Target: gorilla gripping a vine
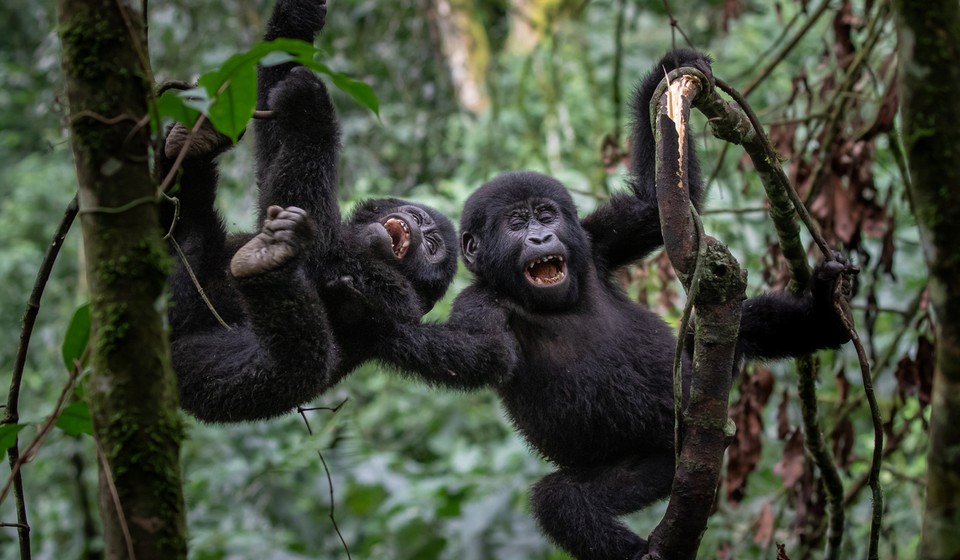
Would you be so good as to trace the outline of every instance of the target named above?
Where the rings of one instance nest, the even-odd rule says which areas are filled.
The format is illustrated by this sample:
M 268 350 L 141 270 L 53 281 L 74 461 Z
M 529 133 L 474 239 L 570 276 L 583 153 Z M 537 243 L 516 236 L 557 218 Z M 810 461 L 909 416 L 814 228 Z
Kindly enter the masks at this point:
M 424 205 L 393 199 L 375 199 L 362 202 L 347 221 L 341 221 L 336 189 L 340 133 L 335 111 L 322 81 L 308 69 L 289 63 L 258 69 L 258 107 L 273 110 L 274 118 L 255 122 L 256 159 L 262 229 L 258 234 L 228 234 L 214 205 L 217 179 L 216 157 L 230 147 L 228 141 L 209 127 L 202 128 L 188 148 L 180 179 L 178 220 L 173 229 L 173 241 L 182 251 L 189 268 L 180 263 L 171 278 L 174 305 L 170 312 L 172 353 L 182 407 L 198 418 L 209 421 L 242 421 L 279 416 L 314 398 L 365 361 L 374 358 L 372 341 L 383 335 L 384 325 L 393 321 L 416 322 L 444 294 L 455 272 L 457 255 L 454 225 L 444 216 Z M 278 0 L 266 30 L 265 39 L 288 38 L 312 42 L 325 23 L 326 1 L 309 0 Z M 183 125 L 176 125 L 167 137 L 158 168 L 161 178 L 169 172 L 188 135 Z M 174 208 L 164 209 L 168 224 L 174 221 Z
M 557 468 L 532 487 L 530 504 L 539 526 L 554 542 L 577 558 L 595 560 L 640 558 L 648 550 L 647 542 L 617 519 L 669 495 L 675 467 L 672 370 L 676 345 L 675 333 L 658 315 L 630 300 L 614 279 L 614 272 L 663 245 L 655 188 L 655 147 L 650 124 L 649 101 L 665 73 L 682 66 L 693 66 L 712 77 L 709 58 L 699 52 L 681 49 L 668 53 L 634 91 L 630 192 L 619 194 L 581 221 L 569 192 L 558 180 L 535 172 L 506 172 L 483 185 L 468 198 L 461 217 L 461 253 L 475 281 L 457 296 L 448 323 L 404 326 L 378 340 L 387 356 L 402 369 L 431 384 L 466 390 L 489 387 L 498 394 L 513 424 L 535 451 Z M 812 292 L 799 297 L 776 292 L 744 301 L 737 350 L 738 358 L 773 359 L 806 354 L 820 348 L 836 347 L 849 339 L 841 321 L 834 315 L 832 295 L 837 282 L 848 283 L 851 269 L 843 259 L 817 267 Z M 690 154 L 689 177 L 691 200 L 699 210 L 703 194 L 692 135 L 688 129 L 685 150 Z M 683 361 L 683 395 L 688 396 L 692 368 L 689 354 Z M 502 332 L 512 334 L 511 353 L 504 354 Z

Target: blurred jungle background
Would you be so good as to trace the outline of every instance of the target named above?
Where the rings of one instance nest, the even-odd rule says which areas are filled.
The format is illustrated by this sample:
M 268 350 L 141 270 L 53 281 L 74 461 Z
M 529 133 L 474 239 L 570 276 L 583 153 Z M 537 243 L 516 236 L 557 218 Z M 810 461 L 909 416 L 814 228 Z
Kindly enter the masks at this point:
M 557 176 L 573 191 L 582 215 L 622 186 L 632 86 L 670 46 L 692 45 L 714 56 L 714 73 L 748 96 L 829 243 L 842 248 L 860 267 L 854 317 L 872 363 L 886 441 L 881 481 L 885 489 L 881 558 L 914 558 L 920 535 L 934 347 L 926 293 L 928 276 L 905 188 L 907 172 L 896 132 L 896 35 L 889 3 L 878 0 L 689 0 L 682 2 L 619 0 L 333 0 L 320 42 L 329 66 L 370 84 L 380 99 L 380 118 L 334 90 L 344 132 L 340 185 L 344 207 L 368 196 L 412 197 L 455 217 L 471 190 L 504 169 L 533 169 Z M 541 536 L 528 511 L 526 489 L 550 468 L 515 435 L 492 393 L 436 391 L 371 363 L 312 404 L 316 409 L 266 422 L 206 426 L 189 418 L 182 454 L 191 559 L 266 559 L 347 558 L 330 518 L 332 513 L 354 559 L 566 559 Z M 47 2 L 5 0 L 0 6 L 0 314 L 0 385 L 6 386 L 13 365 L 24 307 L 45 249 L 77 185 L 66 133 L 55 9 Z M 734 385 L 729 412 L 740 430 L 728 453 L 718 501 L 700 549 L 701 558 L 773 558 L 780 542 L 794 559 L 820 557 L 827 527 L 821 476 L 804 452 L 794 364 L 750 365 Z M 97 558 L 101 549 L 93 439 L 75 430 L 57 430 L 22 469 L 35 559 Z M 787 278 L 759 179 L 742 150 L 715 139 L 698 113 L 699 155 L 707 184 L 705 230 L 725 243 L 749 272 L 748 295 L 784 287 Z M 265 0 L 170 1 L 149 4 L 149 48 L 157 80 L 190 80 L 257 42 L 273 3 Z M 866 481 L 874 434 L 855 355 L 850 347 L 821 354 L 818 391 L 823 431 L 844 485 L 847 520 L 843 557 L 865 558 L 872 502 Z M 21 390 L 21 422 L 42 422 L 66 382 L 60 347 L 73 310 L 87 300 L 79 228 L 73 227 L 46 289 Z M 219 202 L 233 230 L 253 228 L 255 193 L 249 136 L 223 158 Z M 677 324 L 684 297 L 665 257 L 657 255 L 621 276 L 632 296 Z M 18 558 L 16 528 L 1 527 L 0 560 Z M 663 506 L 627 518 L 644 535 L 657 523 Z M 452 290 L 429 317 L 442 320 L 455 293 L 470 281 L 462 269 Z M 0 522 L 16 519 L 12 498 L 0 505 Z

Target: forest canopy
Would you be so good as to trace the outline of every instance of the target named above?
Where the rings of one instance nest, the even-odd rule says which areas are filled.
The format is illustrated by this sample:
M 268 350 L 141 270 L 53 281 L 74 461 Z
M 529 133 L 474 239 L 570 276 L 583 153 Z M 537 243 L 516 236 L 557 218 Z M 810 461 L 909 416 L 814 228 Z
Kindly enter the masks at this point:
M 943 244 L 958 223 L 950 192 L 922 190 L 939 172 L 948 186 L 951 171 L 934 147 L 960 149 L 942 129 L 950 123 L 947 107 L 959 70 L 947 62 L 939 82 L 915 62 L 930 53 L 955 54 L 960 26 L 956 2 L 930 2 L 940 18 L 926 17 L 894 2 L 866 0 L 769 2 L 697 0 L 692 2 L 419 0 L 415 2 L 331 0 L 326 30 L 302 59 L 327 82 L 341 121 L 340 204 L 346 211 L 369 197 L 408 197 L 436 208 L 457 222 L 465 200 L 477 187 L 503 171 L 527 169 L 553 175 L 569 188 L 581 217 L 626 188 L 631 89 L 657 59 L 673 47 L 694 47 L 713 56 L 713 74 L 742 94 L 775 150 L 759 167 L 743 147 L 717 139 L 702 111 L 692 115 L 706 198 L 702 214 L 703 230 L 726 246 L 747 275 L 746 296 L 791 287 L 797 259 L 813 264 L 823 257 L 816 236 L 801 228 L 798 245 L 784 247 L 764 174 L 780 167 L 825 241 L 860 266 L 850 310 L 863 354 L 850 345 L 797 362 L 749 363 L 733 382 L 727 413 L 737 427 L 724 456 L 719 487 L 699 549 L 699 558 L 948 558 L 960 553 L 960 522 L 950 518 L 951 487 L 952 401 L 942 400 L 945 413 L 931 417 L 933 394 L 957 382 L 954 322 L 957 248 Z M 178 441 L 188 558 L 378 558 L 409 559 L 567 558 L 538 531 L 530 511 L 527 488 L 552 469 L 515 434 L 492 391 L 460 393 L 412 382 L 389 367 L 368 363 L 297 414 L 238 424 L 205 424 L 160 403 Z M 76 212 L 77 174 L 61 48 L 70 39 L 54 5 L 7 0 L 0 7 L 0 234 L 2 243 L 0 311 L 0 383 L 12 385 L 0 434 L 12 466 L 0 506 L 0 558 L 100 558 L 112 495 L 97 483 L 114 450 L 97 448 L 90 402 L 91 353 L 104 348 L 90 342 L 91 254 L 76 223 L 69 229 L 38 301 L 30 295 L 65 212 Z M 273 2 L 219 0 L 212 2 L 137 3 L 132 13 L 146 10 L 146 54 L 156 84 L 175 79 L 190 84 L 222 78 L 232 61 L 278 56 L 260 41 Z M 252 143 L 246 120 L 209 118 L 239 144 L 220 159 L 219 205 L 230 231 L 249 231 L 257 225 Z M 628 296 L 680 328 L 686 292 L 665 251 L 617 273 Z M 462 265 L 449 292 L 425 319 L 441 321 L 472 276 Z M 665 516 L 666 502 L 624 520 L 644 536 Z M 144 129 L 154 142 L 164 128 L 156 119 Z M 29 351 L 17 353 L 23 332 L 31 332 Z M 922 153 L 933 154 L 926 166 L 915 166 Z M 154 409 L 133 397 L 132 408 Z M 24 309 L 37 323 L 25 328 Z

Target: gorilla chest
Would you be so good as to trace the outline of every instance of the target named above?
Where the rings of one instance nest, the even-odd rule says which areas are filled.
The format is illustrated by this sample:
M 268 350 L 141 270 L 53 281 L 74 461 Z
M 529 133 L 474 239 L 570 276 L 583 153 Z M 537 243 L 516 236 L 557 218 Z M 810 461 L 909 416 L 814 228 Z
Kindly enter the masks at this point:
M 549 320 L 533 330 L 515 324 L 515 332 L 521 349 L 522 365 L 515 375 L 499 392 L 513 423 L 533 447 L 549 459 L 559 464 L 570 465 L 589 464 L 627 454 L 637 430 L 628 412 L 640 404 L 632 402 L 637 394 L 637 373 L 628 356 L 616 349 L 624 342 L 605 321 L 584 322 L 582 318 L 572 317 L 565 321 Z

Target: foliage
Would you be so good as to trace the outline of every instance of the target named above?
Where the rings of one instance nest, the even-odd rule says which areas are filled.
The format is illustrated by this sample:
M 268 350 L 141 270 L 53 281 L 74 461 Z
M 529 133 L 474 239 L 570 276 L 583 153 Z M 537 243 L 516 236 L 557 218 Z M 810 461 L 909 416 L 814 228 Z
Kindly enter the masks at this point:
M 527 511 L 526 488 L 548 469 L 512 432 L 492 394 L 439 392 L 369 364 L 315 404 L 331 407 L 350 397 L 338 412 L 307 411 L 315 435 L 311 437 L 299 416 L 231 427 L 191 423 L 183 458 L 193 558 L 345 558 L 328 517 L 331 498 L 319 451 L 332 471 L 336 520 L 355 558 L 561 558 L 537 531 Z M 460 110 L 431 29 L 429 3 L 349 1 L 333 4 L 319 45 L 322 63 L 370 84 L 379 100 L 379 123 L 367 109 L 334 91 L 343 122 L 342 191 L 345 205 L 367 196 L 390 194 L 418 199 L 454 216 L 472 188 L 504 169 L 528 168 L 554 174 L 572 189 L 583 214 L 622 185 L 623 166 L 603 161 L 600 142 L 608 134 L 623 141 L 631 84 L 681 35 L 672 35 L 662 4 L 591 2 L 558 16 L 531 53 L 508 50 L 509 12 L 505 2 L 476 2 L 493 49 L 488 80 L 491 110 L 476 115 Z M 906 197 L 896 134 L 886 130 L 895 40 L 889 22 L 882 22 L 876 46 L 869 49 L 867 29 L 877 3 L 857 0 L 833 5 L 749 96 L 829 239 L 854 255 L 863 269 L 855 305 L 858 327 L 872 357 L 888 440 L 882 480 L 887 489 L 881 558 L 912 558 L 919 538 L 933 346 L 925 290 L 927 276 Z M 0 237 L 2 244 L 0 325 L 8 343 L 0 346 L 0 385 L 11 370 L 24 302 L 53 227 L 76 187 L 61 127 L 53 15 L 44 3 L 8 0 L 0 9 L 0 163 Z M 741 432 L 726 465 L 726 480 L 700 550 L 703 558 L 772 558 L 777 543 L 786 543 L 790 559 L 818 557 L 822 548 L 822 497 L 818 475 L 803 453 L 793 366 L 749 366 L 730 405 Z M 96 547 L 96 513 L 81 499 L 96 487 L 92 445 L 77 427 L 54 433 L 24 472 L 36 558 L 77 558 Z M 206 3 L 150 3 L 151 54 L 157 79 L 188 79 L 219 69 L 236 53 L 251 53 L 270 3 L 219 0 Z M 748 293 L 783 286 L 786 280 L 756 175 L 735 147 L 726 150 L 705 132 L 699 159 L 710 182 L 705 229 L 725 243 L 750 273 Z M 704 1 L 669 4 L 682 32 L 714 55 L 716 74 L 741 90 L 773 56 L 811 15 L 798 4 Z M 862 490 L 873 440 L 851 351 L 822 354 L 818 393 L 825 436 L 831 444 L 850 500 L 843 555 L 864 557 L 870 494 Z M 31 437 L 66 380 L 61 345 L 76 306 L 86 298 L 78 257 L 79 236 L 73 231 L 47 288 L 25 378 L 22 403 L 21 441 Z M 247 138 L 223 162 L 220 202 L 233 228 L 252 226 L 253 176 Z M 671 271 L 660 257 L 623 274 L 630 294 L 673 319 L 682 307 Z M 15 558 L 14 530 L 0 528 L 0 559 Z M 651 511 L 627 520 L 640 531 L 650 531 L 660 512 Z M 463 270 L 449 296 L 430 316 L 442 319 L 454 293 L 470 281 Z M 615 42 L 618 5 L 625 5 L 622 50 Z M 868 70 L 845 76 L 851 62 L 862 51 Z M 15 518 L 10 500 L 0 505 L 0 522 Z M 68 407 L 69 416 L 82 426 L 83 410 Z M 850 101 L 833 117 L 839 99 Z

